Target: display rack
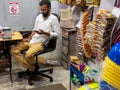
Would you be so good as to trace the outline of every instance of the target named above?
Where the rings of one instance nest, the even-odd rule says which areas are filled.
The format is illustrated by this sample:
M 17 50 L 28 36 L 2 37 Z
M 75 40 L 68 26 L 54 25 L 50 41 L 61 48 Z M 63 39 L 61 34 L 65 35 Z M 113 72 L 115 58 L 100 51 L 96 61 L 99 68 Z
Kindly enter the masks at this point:
M 75 74 L 80 81 L 81 85 L 84 84 L 84 75 L 75 67 L 71 64 L 70 65 L 70 77 L 74 77 L 72 76 Z M 71 85 L 72 81 L 71 83 L 71 78 L 70 79 L 70 90 L 73 90 L 71 89 Z

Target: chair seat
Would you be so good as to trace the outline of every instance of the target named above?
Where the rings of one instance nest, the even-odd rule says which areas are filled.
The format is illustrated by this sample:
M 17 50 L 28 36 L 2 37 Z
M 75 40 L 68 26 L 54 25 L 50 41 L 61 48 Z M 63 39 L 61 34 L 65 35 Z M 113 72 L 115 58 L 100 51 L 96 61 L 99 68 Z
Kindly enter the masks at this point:
M 53 51 L 55 49 L 46 49 L 42 50 L 35 54 L 35 56 L 38 55 L 49 52 Z M 24 50 L 20 53 L 25 54 L 27 50 Z
M 46 49 L 42 50 L 35 54 L 35 55 L 39 55 L 45 53 L 53 51 L 55 49 Z

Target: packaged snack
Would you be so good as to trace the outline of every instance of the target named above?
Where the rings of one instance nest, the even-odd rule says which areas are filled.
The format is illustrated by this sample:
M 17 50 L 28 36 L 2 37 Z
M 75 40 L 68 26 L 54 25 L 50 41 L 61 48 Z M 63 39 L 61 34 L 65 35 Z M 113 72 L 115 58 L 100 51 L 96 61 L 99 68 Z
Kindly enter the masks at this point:
M 80 5 L 82 2 L 82 0 L 76 0 L 76 5 Z
M 71 63 L 72 62 L 78 61 L 78 57 L 76 56 L 70 56 Z
M 66 4 L 67 0 L 60 0 L 61 5 L 62 4 Z
M 86 6 L 93 6 L 98 7 L 100 3 L 100 1 L 98 0 L 86 0 Z

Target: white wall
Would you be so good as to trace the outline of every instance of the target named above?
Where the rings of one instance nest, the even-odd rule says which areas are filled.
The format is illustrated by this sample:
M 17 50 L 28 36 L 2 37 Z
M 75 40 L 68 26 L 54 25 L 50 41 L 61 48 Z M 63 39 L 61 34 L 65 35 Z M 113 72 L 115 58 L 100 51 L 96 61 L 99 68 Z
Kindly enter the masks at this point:
M 114 8 L 115 0 L 101 0 L 100 7 L 100 9 L 106 9 L 112 12 L 113 8 Z

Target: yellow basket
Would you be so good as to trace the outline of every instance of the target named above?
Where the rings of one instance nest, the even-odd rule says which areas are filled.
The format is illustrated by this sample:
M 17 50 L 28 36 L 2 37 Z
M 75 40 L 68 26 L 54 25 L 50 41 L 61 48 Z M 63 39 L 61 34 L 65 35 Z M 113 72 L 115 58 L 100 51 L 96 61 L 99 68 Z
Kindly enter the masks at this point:
M 102 79 L 112 86 L 120 90 L 120 66 L 115 63 L 107 56 L 106 58 L 105 56 L 104 67 L 102 71 Z
M 113 68 L 118 70 L 119 72 L 120 70 L 120 66 L 118 65 L 114 62 L 107 56 L 105 59 L 107 61 L 104 61 L 108 64 L 111 64 L 109 66 L 113 67 Z
M 120 84 L 118 84 L 113 81 L 109 78 L 107 76 L 103 75 L 102 78 L 102 79 L 112 86 L 119 90 L 120 90 Z

